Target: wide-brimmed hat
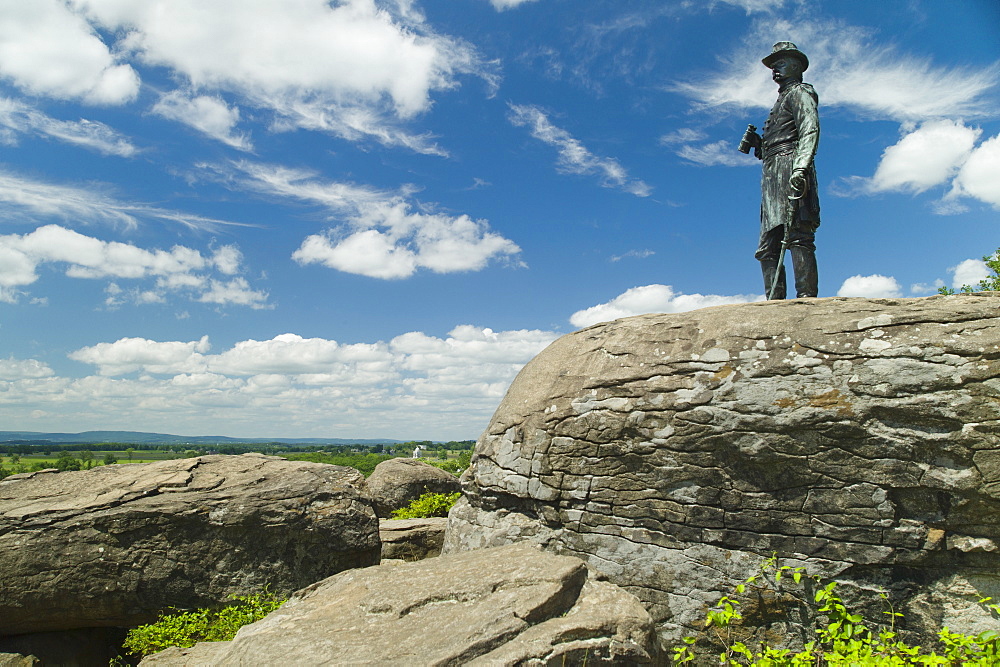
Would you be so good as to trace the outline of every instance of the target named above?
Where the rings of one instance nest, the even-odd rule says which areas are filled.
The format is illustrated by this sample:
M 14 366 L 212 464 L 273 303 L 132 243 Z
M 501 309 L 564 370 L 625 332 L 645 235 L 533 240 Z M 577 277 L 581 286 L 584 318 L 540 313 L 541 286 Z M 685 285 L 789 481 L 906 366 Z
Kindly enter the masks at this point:
M 803 72 L 810 66 L 807 56 L 797 48 L 795 44 L 789 41 L 779 41 L 773 45 L 772 53 L 762 59 L 762 63 L 769 68 L 775 61 L 784 56 L 793 56 L 800 59 L 803 63 Z

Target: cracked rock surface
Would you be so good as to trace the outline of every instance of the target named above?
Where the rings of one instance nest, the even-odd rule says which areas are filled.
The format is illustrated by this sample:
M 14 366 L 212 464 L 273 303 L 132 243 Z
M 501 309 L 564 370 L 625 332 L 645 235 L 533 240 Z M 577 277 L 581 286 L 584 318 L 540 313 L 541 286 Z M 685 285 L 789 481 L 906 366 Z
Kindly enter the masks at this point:
M 0 635 L 91 627 L 135 625 L 153 620 L 157 612 L 171 606 L 190 608 L 223 604 L 233 595 L 260 591 L 265 585 L 284 595 L 347 568 L 371 565 L 379 562 L 378 522 L 360 472 L 353 469 L 252 454 L 240 456 L 207 456 L 142 464 L 100 466 L 89 471 L 25 473 L 0 480 Z
M 464 496 L 449 517 L 445 554 L 531 539 L 556 552 L 577 555 L 643 600 L 668 643 L 699 628 L 706 608 L 774 552 L 791 564 L 845 583 L 846 594 L 863 603 L 884 589 L 906 619 L 907 631 L 926 639 L 942 626 L 977 632 L 991 621 L 975 601 L 1000 590 L 1000 292 L 914 299 L 827 298 L 721 306 L 688 313 L 638 316 L 596 325 L 560 338 L 522 369 L 481 438 L 463 480 Z
M 285 605 L 262 620 L 242 628 L 231 642 L 201 643 L 189 649 L 170 649 L 144 659 L 141 665 L 243 665 L 262 664 L 439 665 L 630 664 L 654 662 L 657 658 L 655 633 L 651 618 L 637 599 L 588 569 L 580 559 L 546 553 L 531 544 L 519 544 L 408 563 L 395 562 L 341 573 L 296 593 Z

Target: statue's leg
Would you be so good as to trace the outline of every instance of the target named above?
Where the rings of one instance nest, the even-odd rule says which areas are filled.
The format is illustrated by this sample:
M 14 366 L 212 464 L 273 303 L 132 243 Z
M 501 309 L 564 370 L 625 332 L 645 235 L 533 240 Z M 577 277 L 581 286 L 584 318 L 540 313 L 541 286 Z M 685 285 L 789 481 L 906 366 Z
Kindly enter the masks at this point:
M 778 268 L 779 259 L 784 231 L 782 227 L 776 227 L 761 235 L 760 244 L 755 256 L 760 262 L 763 276 L 765 296 L 774 299 L 786 299 L 786 281 L 784 265 L 781 267 L 778 276 L 778 281 L 774 288 L 774 295 L 769 295 L 773 283 L 775 272 Z
M 776 259 L 774 260 L 760 260 L 763 275 L 765 296 L 767 296 L 773 284 L 774 274 L 778 263 Z M 776 300 L 781 300 L 786 298 L 786 277 L 784 265 L 779 272 L 777 284 L 774 287 L 774 292 L 769 298 Z
M 818 292 L 818 273 L 814 250 L 801 247 L 791 246 L 790 251 L 794 273 L 796 293 L 797 298 L 810 297 L 816 297 Z
M 808 221 L 798 221 L 791 230 L 789 247 L 794 273 L 796 293 L 797 298 L 816 297 L 818 293 L 818 273 L 815 255 L 815 223 Z

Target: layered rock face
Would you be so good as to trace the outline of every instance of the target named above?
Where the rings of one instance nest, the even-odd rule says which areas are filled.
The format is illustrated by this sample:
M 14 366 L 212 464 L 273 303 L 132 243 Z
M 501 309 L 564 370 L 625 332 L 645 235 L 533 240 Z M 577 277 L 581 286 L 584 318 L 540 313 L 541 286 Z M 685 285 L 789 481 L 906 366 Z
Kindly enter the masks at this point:
M 667 641 L 692 633 L 709 605 L 773 553 L 814 573 L 842 581 L 849 598 L 879 601 L 874 591 L 886 590 L 915 636 L 929 642 L 942 624 L 962 631 L 983 629 L 990 617 L 976 603 L 982 595 L 1000 595 L 1000 293 L 914 299 L 811 299 L 724 306 L 682 314 L 638 316 L 594 326 L 558 339 L 521 371 L 479 442 L 463 482 L 466 496 L 451 512 L 444 553 L 533 539 L 555 552 L 578 555 L 644 601 Z
M 339 574 L 296 593 L 284 606 L 256 623 L 242 628 L 231 642 L 201 643 L 189 649 L 170 649 L 143 660 L 141 665 L 278 665 L 282 664 L 427 665 L 619 664 L 659 663 L 654 625 L 637 598 L 594 575 L 580 559 L 544 553 L 532 545 L 522 544 L 407 563 L 396 562 Z
M 438 556 L 442 550 L 447 520 L 444 516 L 413 519 L 389 519 L 380 521 L 381 555 L 383 560 L 392 559 L 412 561 Z
M 345 569 L 379 563 L 378 523 L 361 474 L 355 469 L 252 455 L 210 456 L 145 464 L 102 466 L 89 471 L 32 473 L 10 477 L 0 482 L 0 636 L 102 626 L 132 626 L 154 619 L 157 612 L 168 607 L 192 608 L 224 604 L 232 595 L 256 592 L 265 587 L 284 595 Z
M 397 458 L 387 460 L 377 465 L 367 481 L 369 490 L 375 502 L 377 514 L 382 518 L 389 518 L 392 512 L 405 507 L 425 493 L 454 493 L 460 491 L 460 483 L 454 475 L 417 459 Z

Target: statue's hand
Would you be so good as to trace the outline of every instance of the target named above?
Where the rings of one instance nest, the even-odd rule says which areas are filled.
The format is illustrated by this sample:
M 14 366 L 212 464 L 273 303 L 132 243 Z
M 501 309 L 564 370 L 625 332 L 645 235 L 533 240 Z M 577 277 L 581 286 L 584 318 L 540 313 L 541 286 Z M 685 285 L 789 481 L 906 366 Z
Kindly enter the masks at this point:
M 790 197 L 796 199 L 800 198 L 804 195 L 807 183 L 804 170 L 795 170 L 789 180 L 789 186 L 792 193 Z

